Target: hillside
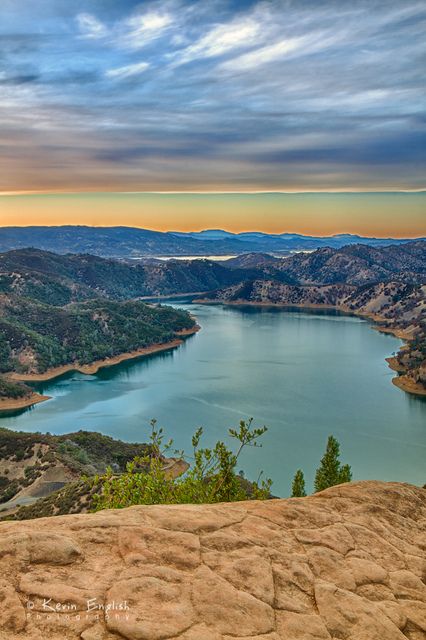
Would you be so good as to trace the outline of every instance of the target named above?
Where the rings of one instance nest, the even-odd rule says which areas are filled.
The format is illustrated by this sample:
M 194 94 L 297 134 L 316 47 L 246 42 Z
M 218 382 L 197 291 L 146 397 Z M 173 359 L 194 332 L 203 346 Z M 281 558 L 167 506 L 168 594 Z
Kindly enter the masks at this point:
M 361 243 L 372 246 L 384 246 L 403 243 L 410 240 L 387 238 L 369 238 L 348 234 L 343 234 L 327 237 L 304 236 L 299 234 L 271 234 L 256 232 L 248 232 L 236 234 L 220 230 L 208 230 L 193 233 L 171 232 L 163 232 L 127 227 L 51 226 L 30 226 L 28 227 L 0 227 L 0 251 L 30 247 L 61 253 L 86 253 L 107 257 L 176 256 L 239 254 L 245 252 L 284 252 L 299 250 L 310 250 L 322 247 L 338 248 L 348 244 Z
M 17 432 L 0 427 L 0 510 L 4 511 L 4 504 L 13 499 L 18 503 L 20 498 L 37 498 L 46 496 L 66 484 L 80 479 L 82 475 L 92 476 L 97 473 L 103 473 L 108 465 L 117 471 L 123 471 L 127 463 L 135 457 L 146 454 L 147 444 L 126 443 L 98 433 L 81 431 L 58 436 L 47 434 Z
M 394 379 L 394 384 L 410 392 L 426 396 L 426 285 L 415 285 L 398 282 L 382 282 L 360 286 L 341 284 L 294 286 L 281 283 L 274 280 L 249 280 L 233 286 L 209 293 L 208 297 L 198 300 L 205 303 L 244 304 L 334 308 L 341 311 L 369 317 L 378 322 L 378 328 L 383 331 L 392 333 L 407 340 L 407 344 L 402 348 L 395 358 L 389 359 L 389 365 L 402 375 Z
M 189 334 L 197 329 L 194 319 L 186 312 L 164 306 L 152 306 L 139 301 L 118 302 L 102 299 L 70 304 L 64 307 L 49 305 L 15 295 L 0 294 L 0 374 L 0 409 L 12 409 L 24 407 L 46 399 L 21 382 L 51 372 L 58 374 L 65 372 L 67 367 L 85 370 L 89 365 L 97 368 L 103 364 L 113 364 L 125 356 L 134 357 L 158 349 L 176 346 L 181 343 L 180 334 Z
M 420 325 L 426 317 L 426 285 L 412 285 L 399 282 L 392 282 L 380 283 L 358 287 L 346 284 L 306 285 L 304 286 L 288 285 L 272 280 L 249 280 L 233 286 L 211 292 L 206 300 L 228 303 L 250 303 L 304 306 L 329 306 L 361 313 L 376 315 L 391 322 L 396 321 L 398 326 L 406 327 L 415 324 Z
M 248 279 L 271 279 L 290 284 L 338 284 L 345 283 L 357 286 L 380 281 L 397 280 L 403 282 L 422 283 L 426 281 L 426 242 L 414 242 L 380 249 L 360 245 L 348 246 L 341 249 L 320 249 L 311 253 L 299 253 L 286 258 L 278 258 L 265 254 L 244 254 L 236 258 L 219 263 L 211 260 L 175 260 L 165 261 L 153 260 L 126 262 L 101 258 L 89 255 L 64 255 L 33 249 L 23 249 L 0 254 L 0 292 L 11 293 L 59 306 L 100 296 L 121 300 L 138 297 L 209 291 L 235 284 Z
M 88 515 L 72 515 L 0 524 L 1 541 L 0 626 L 8 640 L 106 639 L 151 640 L 349 640 L 421 640 L 426 632 L 426 595 L 424 581 L 424 520 L 426 516 L 426 491 L 411 485 L 370 481 L 341 485 L 307 498 L 208 505 L 140 506 Z
M 63 255 L 34 249 L 23 249 L 0 254 L 0 291 L 33 298 L 41 302 L 59 305 L 100 296 L 121 300 L 138 297 L 164 295 L 211 290 L 223 286 L 237 282 L 243 278 L 244 271 L 228 269 L 217 262 L 205 260 L 148 261 L 129 264 L 125 262 L 105 259 L 90 255 Z M 256 277 L 261 275 L 261 271 L 255 269 L 251 275 Z
M 345 283 L 359 286 L 365 284 L 396 279 L 402 282 L 420 284 L 426 282 L 426 241 L 420 241 L 406 244 L 377 248 L 360 245 L 346 246 L 337 250 L 328 248 L 320 249 L 311 253 L 298 253 L 287 259 L 282 260 L 278 270 L 299 284 L 330 284 Z

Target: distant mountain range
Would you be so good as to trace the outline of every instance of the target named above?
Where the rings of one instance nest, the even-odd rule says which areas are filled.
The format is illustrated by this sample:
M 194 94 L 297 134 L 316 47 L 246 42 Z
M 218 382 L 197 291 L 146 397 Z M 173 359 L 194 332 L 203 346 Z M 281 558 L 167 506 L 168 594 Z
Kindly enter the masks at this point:
M 261 232 L 245 232 L 236 234 L 221 230 L 207 230 L 199 232 L 164 232 L 128 227 L 51 226 L 53 227 L 32 226 L 28 227 L 0 227 L 0 251 L 30 247 L 58 253 L 88 253 L 102 257 L 135 258 L 159 256 L 218 256 L 256 252 L 287 254 L 294 251 L 309 251 L 324 247 L 337 248 L 348 245 L 361 244 L 376 247 L 401 244 L 412 241 L 411 239 L 375 238 L 363 237 L 350 234 L 341 234 L 328 237 L 318 237 L 284 233 L 280 234 L 269 234 Z

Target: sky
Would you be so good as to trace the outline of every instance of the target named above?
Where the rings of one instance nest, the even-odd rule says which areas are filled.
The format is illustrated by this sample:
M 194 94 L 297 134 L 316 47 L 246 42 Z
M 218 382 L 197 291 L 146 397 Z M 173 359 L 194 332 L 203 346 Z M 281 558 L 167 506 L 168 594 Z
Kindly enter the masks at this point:
M 160 228 L 216 227 L 223 218 L 229 228 L 261 228 L 264 223 L 281 232 L 283 224 L 318 227 L 349 230 L 374 228 L 385 236 L 390 227 L 396 235 L 425 235 L 417 198 L 405 198 L 403 211 L 399 200 L 388 195 L 356 199 L 351 192 L 417 191 L 426 188 L 425 82 L 426 68 L 426 2 L 415 0 L 217 0 L 142 2 L 126 0 L 0 0 L 0 194 L 33 192 L 63 194 L 60 200 L 0 195 L 0 225 L 74 223 L 90 219 L 93 224 L 124 224 Z M 331 223 L 323 208 L 328 196 L 281 200 L 282 206 L 272 198 L 213 198 L 212 192 L 255 192 L 348 192 L 330 204 L 334 217 Z M 188 192 L 185 196 L 142 195 L 138 198 L 107 196 L 108 192 L 165 192 Z M 210 194 L 201 199 L 189 192 L 202 192 Z M 376 219 L 368 223 L 367 212 Z

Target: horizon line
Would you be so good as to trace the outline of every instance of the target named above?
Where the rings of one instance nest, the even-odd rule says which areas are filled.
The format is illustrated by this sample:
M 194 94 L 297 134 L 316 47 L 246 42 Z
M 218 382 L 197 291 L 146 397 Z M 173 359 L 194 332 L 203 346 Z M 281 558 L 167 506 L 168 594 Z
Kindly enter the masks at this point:
M 95 190 L 48 190 L 18 190 L 0 191 L 0 196 L 11 197 L 15 196 L 36 195 L 82 195 L 109 194 L 132 195 L 177 195 L 181 194 L 198 195 L 230 195 L 234 194 L 243 195 L 270 194 L 328 194 L 332 193 L 341 194 L 348 194 L 397 193 L 426 193 L 426 187 L 415 189 L 323 189 L 288 190 L 278 189 L 238 190 L 133 190 L 129 191 L 113 190 L 101 191 Z

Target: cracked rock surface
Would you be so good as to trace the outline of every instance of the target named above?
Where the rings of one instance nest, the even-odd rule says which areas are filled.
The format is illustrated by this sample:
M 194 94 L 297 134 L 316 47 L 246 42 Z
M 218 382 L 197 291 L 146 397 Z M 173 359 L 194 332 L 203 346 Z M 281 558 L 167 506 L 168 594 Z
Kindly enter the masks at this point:
M 87 515 L 74 515 L 0 524 L 0 640 L 75 640 L 287 640 L 426 640 L 426 490 L 405 484 L 366 481 L 338 486 L 306 498 L 210 505 L 139 506 Z

